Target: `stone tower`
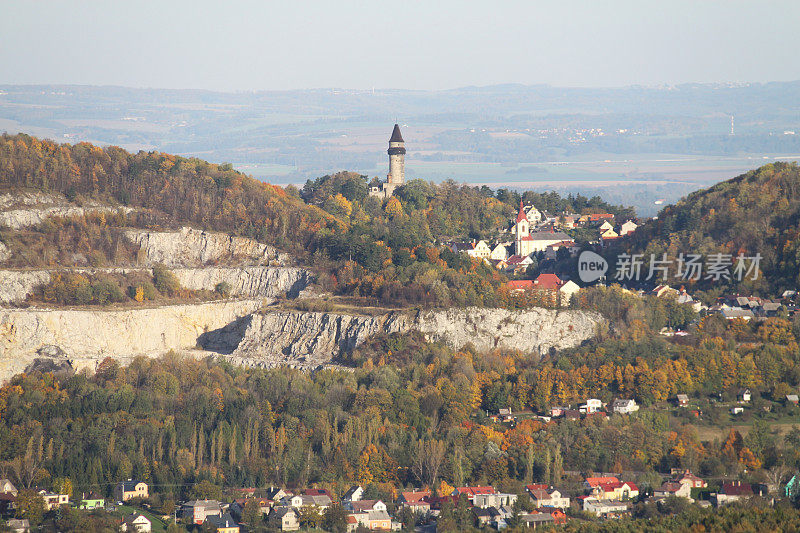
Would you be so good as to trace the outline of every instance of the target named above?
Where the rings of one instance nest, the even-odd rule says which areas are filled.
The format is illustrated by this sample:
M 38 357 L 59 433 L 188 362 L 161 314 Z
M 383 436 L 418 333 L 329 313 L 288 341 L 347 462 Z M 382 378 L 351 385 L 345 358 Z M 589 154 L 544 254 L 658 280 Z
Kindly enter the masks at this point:
M 373 187 L 369 194 L 372 196 L 381 197 L 387 199 L 392 196 L 394 190 L 404 184 L 404 157 L 406 153 L 402 136 L 398 124 L 395 124 L 389 142 L 389 147 L 387 152 L 389 156 L 389 171 L 386 182 L 382 183 L 380 187 Z

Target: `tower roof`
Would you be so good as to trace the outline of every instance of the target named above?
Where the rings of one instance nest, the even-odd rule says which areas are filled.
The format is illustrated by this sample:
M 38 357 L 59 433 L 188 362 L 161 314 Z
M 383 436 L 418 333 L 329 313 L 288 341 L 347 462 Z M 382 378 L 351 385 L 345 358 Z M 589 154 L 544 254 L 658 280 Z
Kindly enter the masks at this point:
M 527 220 L 527 217 L 525 212 L 523 208 L 523 203 L 521 199 L 520 203 L 520 207 L 516 221 L 518 223 L 523 220 Z
M 390 138 L 389 142 L 404 142 L 398 124 L 395 124 L 394 127 L 392 134 Z

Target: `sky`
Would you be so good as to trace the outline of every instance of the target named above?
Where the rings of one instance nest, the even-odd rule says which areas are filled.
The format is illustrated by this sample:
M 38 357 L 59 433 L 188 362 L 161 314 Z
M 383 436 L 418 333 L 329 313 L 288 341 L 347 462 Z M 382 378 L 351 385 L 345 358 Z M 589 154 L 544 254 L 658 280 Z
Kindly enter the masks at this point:
M 343 0 L 219 1 L 23 1 L 0 0 L 0 84 L 70 84 L 165 88 L 187 88 L 232 91 L 303 89 L 323 87 L 432 90 L 511 83 L 584 87 L 675 84 L 694 82 L 762 82 L 800 80 L 800 32 L 795 30 L 800 17 L 800 1 L 688 0 L 485 1 L 456 0 L 352 1 Z

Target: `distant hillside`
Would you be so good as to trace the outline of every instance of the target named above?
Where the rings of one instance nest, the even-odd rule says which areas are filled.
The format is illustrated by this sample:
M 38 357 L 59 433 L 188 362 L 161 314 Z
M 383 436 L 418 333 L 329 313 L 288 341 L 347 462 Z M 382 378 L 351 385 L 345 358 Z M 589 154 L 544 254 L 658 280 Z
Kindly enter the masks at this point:
M 666 207 L 655 220 L 638 229 L 629 241 L 632 251 L 660 256 L 666 252 L 671 260 L 683 253 L 703 254 L 706 258 L 713 253 L 752 256 L 759 253 L 762 257 L 760 268 L 764 275 L 759 280 L 724 283 L 704 279 L 697 283 L 684 283 L 689 287 L 713 291 L 735 289 L 767 295 L 779 294 L 786 289 L 796 289 L 800 283 L 800 231 L 797 226 L 800 219 L 800 168 L 797 164 L 776 162 L 762 167 L 704 190 L 693 193 L 675 205 Z
M 207 229 L 214 229 L 255 238 L 262 242 L 297 252 L 304 250 L 319 230 L 341 226 L 335 217 L 288 194 L 284 189 L 261 182 L 232 169 L 230 165 L 219 165 L 158 152 L 130 153 L 116 146 L 101 147 L 83 143 L 73 145 L 56 143 L 22 134 L 12 136 L 5 134 L 0 137 L 0 187 L 30 188 L 63 193 L 70 199 L 77 197 L 89 198 L 162 213 L 177 223 L 192 223 Z

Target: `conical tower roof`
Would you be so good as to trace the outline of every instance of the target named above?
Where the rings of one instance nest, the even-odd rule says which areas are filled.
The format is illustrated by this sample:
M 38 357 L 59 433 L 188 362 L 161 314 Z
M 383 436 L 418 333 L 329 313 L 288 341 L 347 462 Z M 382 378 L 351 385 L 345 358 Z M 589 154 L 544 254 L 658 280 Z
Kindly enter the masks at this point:
M 389 142 L 404 142 L 398 124 L 395 124 L 394 127 L 392 134 L 390 138 Z

